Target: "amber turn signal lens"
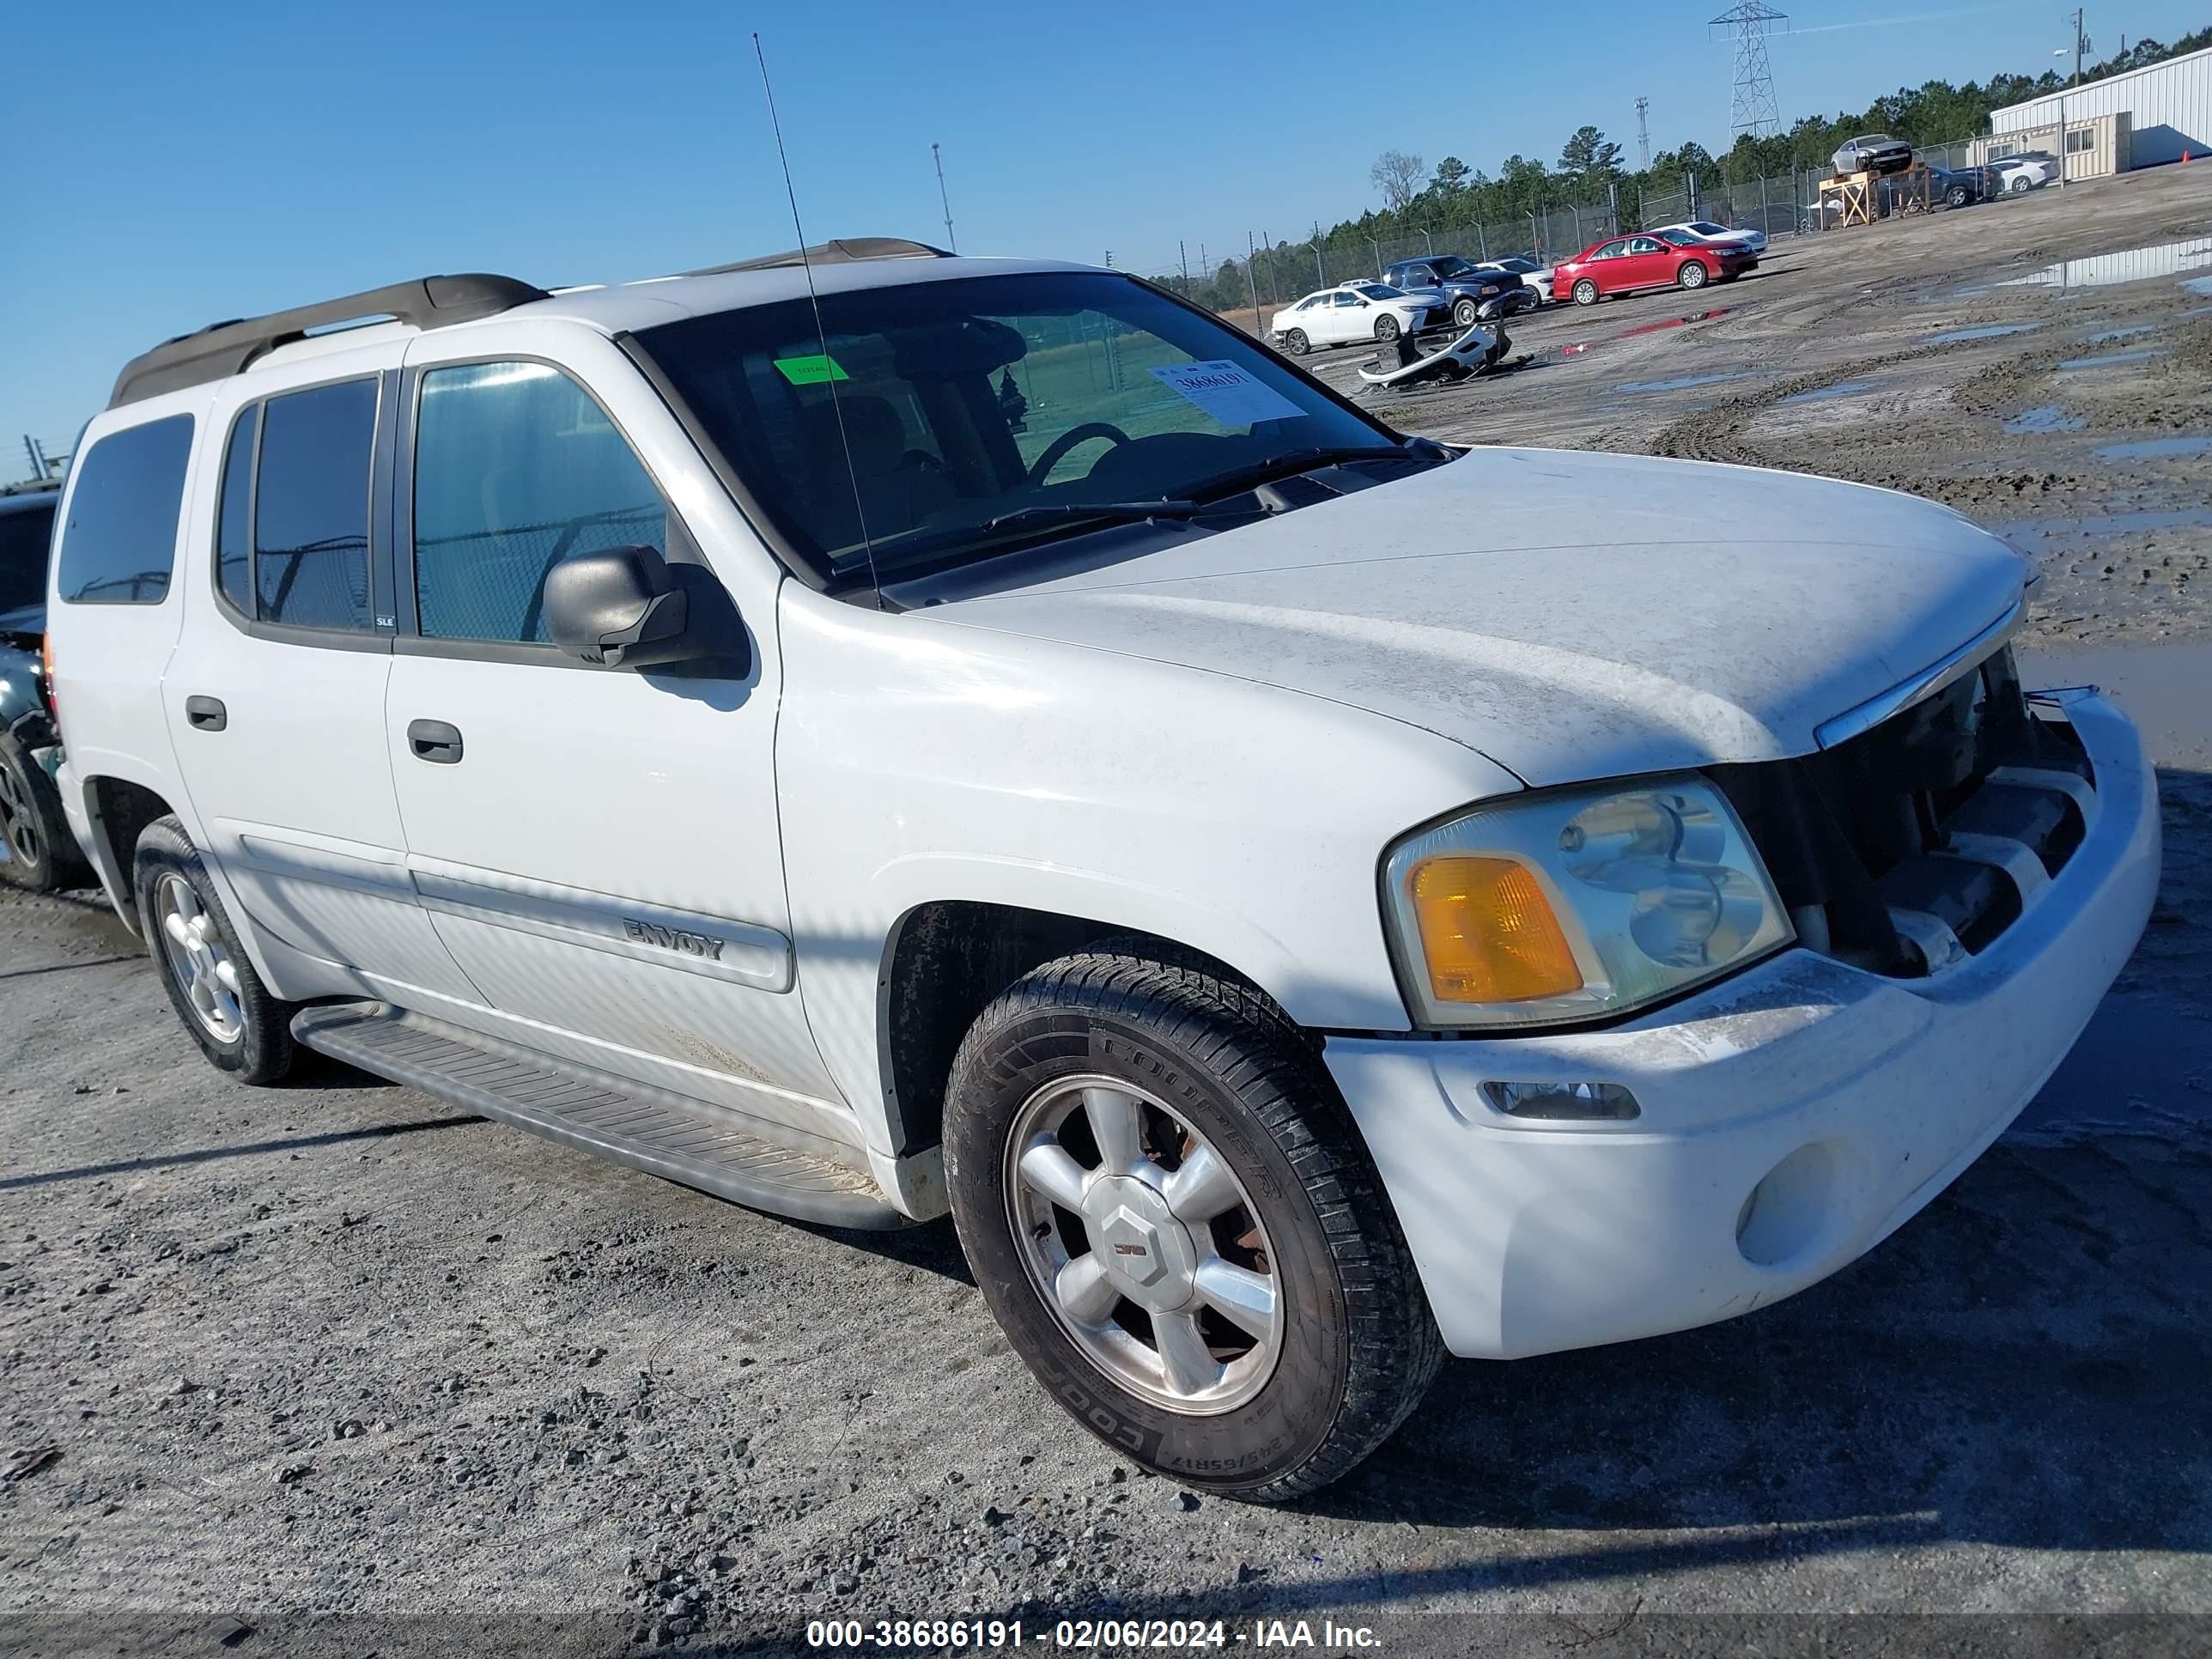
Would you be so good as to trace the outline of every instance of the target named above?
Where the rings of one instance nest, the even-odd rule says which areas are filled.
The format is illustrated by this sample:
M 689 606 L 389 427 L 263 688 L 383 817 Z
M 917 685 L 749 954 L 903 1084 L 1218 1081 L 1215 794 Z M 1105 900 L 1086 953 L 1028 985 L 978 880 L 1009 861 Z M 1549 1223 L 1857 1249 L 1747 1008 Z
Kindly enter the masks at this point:
M 1533 873 L 1511 859 L 1441 855 L 1424 860 L 1409 873 L 1407 883 L 1431 989 L 1437 1000 L 1457 1002 L 1510 1002 L 1566 994 L 1583 987 L 1583 977 L 1556 916 Z

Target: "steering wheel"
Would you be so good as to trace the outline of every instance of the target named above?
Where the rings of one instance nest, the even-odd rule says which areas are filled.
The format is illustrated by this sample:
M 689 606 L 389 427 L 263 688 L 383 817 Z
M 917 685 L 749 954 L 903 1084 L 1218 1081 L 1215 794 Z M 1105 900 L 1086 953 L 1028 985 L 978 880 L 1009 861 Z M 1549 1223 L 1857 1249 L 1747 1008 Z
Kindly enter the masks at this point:
M 1051 442 L 1028 471 L 1027 482 L 1032 485 L 1041 484 L 1061 459 L 1079 445 L 1094 439 L 1103 439 L 1117 446 L 1126 445 L 1131 441 L 1127 434 L 1116 427 L 1106 422 L 1091 422 L 1073 428 Z

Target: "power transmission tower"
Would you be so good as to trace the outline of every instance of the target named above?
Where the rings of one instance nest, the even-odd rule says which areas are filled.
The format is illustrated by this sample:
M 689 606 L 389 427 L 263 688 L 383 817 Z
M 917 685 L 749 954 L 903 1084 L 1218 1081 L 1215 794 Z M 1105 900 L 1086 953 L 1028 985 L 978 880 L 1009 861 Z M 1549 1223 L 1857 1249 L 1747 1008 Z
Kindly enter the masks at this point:
M 1638 137 L 1640 157 L 1639 170 L 1648 172 L 1650 162 L 1650 155 L 1648 126 L 1648 96 L 1638 96 L 1635 101 L 1638 120 Z
M 1709 22 L 1709 30 L 1726 29 L 1734 36 L 1735 67 L 1731 135 L 1771 136 L 1779 131 L 1780 124 L 1766 40 L 1776 27 L 1787 22 L 1787 15 L 1765 4 L 1762 0 L 1739 0 L 1739 3 Z

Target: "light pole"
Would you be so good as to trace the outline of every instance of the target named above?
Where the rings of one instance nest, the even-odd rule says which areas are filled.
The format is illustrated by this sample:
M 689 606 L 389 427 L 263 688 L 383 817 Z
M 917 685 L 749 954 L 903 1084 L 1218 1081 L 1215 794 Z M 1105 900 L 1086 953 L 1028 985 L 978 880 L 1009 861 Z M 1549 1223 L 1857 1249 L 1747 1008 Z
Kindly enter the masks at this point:
M 2074 70 L 2070 84 L 2078 88 L 2084 55 L 2094 47 L 2084 29 L 2085 10 L 2078 8 L 2072 15 Z M 2063 58 L 2067 55 L 2067 48 L 2054 49 L 2053 56 Z

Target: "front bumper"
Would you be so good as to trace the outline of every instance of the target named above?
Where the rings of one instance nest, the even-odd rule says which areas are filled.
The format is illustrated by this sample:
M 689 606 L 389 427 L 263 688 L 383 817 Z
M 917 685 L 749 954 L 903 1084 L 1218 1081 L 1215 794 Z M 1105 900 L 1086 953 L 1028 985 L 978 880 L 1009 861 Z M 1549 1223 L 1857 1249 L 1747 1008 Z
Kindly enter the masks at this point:
M 1746 1312 L 1802 1290 L 1854 1261 L 1927 1205 L 2004 1130 L 2065 1055 L 2136 945 L 2156 892 L 2161 850 L 2155 781 L 2132 725 L 2103 698 L 2086 695 L 2065 710 L 2094 764 L 2098 812 L 2081 844 L 2034 903 L 1981 953 L 1926 980 L 1889 980 L 1796 948 L 1670 1007 L 1608 1030 L 1485 1039 L 1329 1039 L 1325 1057 L 1379 1167 L 1448 1346 L 1461 1356 L 1516 1358 L 1681 1330 Z M 1483 1080 L 1599 1080 L 1626 1085 L 1642 1104 L 1638 1120 L 1568 1124 L 1510 1118 L 1487 1103 Z

